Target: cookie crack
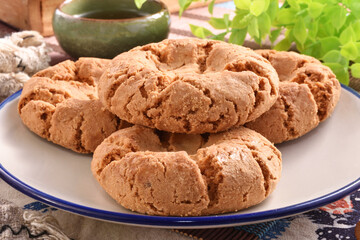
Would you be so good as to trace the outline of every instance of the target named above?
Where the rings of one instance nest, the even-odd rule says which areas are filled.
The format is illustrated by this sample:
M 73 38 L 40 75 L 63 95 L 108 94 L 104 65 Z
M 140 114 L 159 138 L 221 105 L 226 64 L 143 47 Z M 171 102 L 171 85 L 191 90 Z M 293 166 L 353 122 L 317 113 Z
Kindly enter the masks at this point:
M 264 184 L 263 184 L 265 191 L 265 197 L 267 197 L 270 193 L 270 188 L 269 186 L 270 182 L 270 178 L 271 174 L 269 170 L 266 166 L 266 165 L 263 161 L 258 155 L 260 152 L 256 147 L 249 142 L 245 142 L 244 146 L 251 152 L 253 158 L 258 165 L 262 173 L 263 178 L 264 180 Z
M 131 102 L 132 104 L 132 100 L 136 93 L 132 93 L 134 94 L 131 94 L 128 98 L 126 103 L 124 107 L 124 110 L 127 115 L 132 117 L 132 114 L 129 112 L 131 112 L 129 108 L 128 107 Z
M 142 197 L 141 201 L 142 200 L 145 205 L 146 205 L 155 212 L 162 213 L 165 211 L 155 206 L 154 202 L 145 201 Z M 150 195 L 153 200 L 156 200 L 156 198 L 153 193 L 154 191 L 154 189 L 152 188 L 150 188 Z
M 233 105 L 233 108 L 236 114 L 237 119 L 235 125 L 233 126 L 238 126 L 240 122 L 243 119 L 241 119 L 239 114 L 238 113 L 238 106 L 235 101 L 233 101 L 229 99 L 225 98 L 225 100 Z M 250 114 L 250 110 L 248 106 L 247 111 L 247 117 L 246 117 L 247 119 Z
M 83 132 L 82 130 L 82 126 L 84 122 L 84 117 L 82 113 L 80 115 L 80 120 L 77 125 L 75 130 L 76 130 L 75 138 L 77 142 L 76 146 L 76 150 L 80 152 L 84 152 L 88 150 L 84 147 L 82 140 L 82 136 Z
M 213 48 L 214 43 L 212 42 L 207 42 L 207 44 L 198 49 L 197 55 L 198 55 L 197 59 L 196 63 L 197 61 L 198 68 L 200 73 L 204 73 L 206 71 L 207 67 L 207 60 Z
M 256 62 L 257 61 L 251 61 L 247 60 L 244 62 L 245 61 L 232 62 L 225 65 L 224 70 L 227 70 L 233 72 L 241 72 L 248 71 L 252 72 L 258 76 L 259 77 L 263 77 L 267 79 L 269 79 L 269 77 L 260 67 Z
M 311 72 L 305 70 L 305 72 L 299 73 L 292 79 L 291 78 L 290 82 L 295 82 L 299 84 L 306 84 L 309 88 L 316 102 L 318 111 L 317 110 L 317 115 L 320 121 L 323 121 L 326 117 L 328 113 L 329 103 L 331 98 L 333 94 L 333 88 L 332 84 L 324 80 L 328 80 L 324 74 L 316 72 Z
M 277 180 L 277 179 L 270 170 L 266 163 L 259 155 L 259 154 L 263 152 L 254 144 L 254 142 L 249 140 L 244 137 L 240 137 L 244 144 L 243 145 L 251 152 L 252 156 L 258 165 L 261 170 L 264 181 L 265 197 L 266 197 L 270 194 L 271 188 L 270 189 L 271 180 Z M 281 153 L 271 144 L 262 142 L 261 144 L 261 148 L 265 147 L 271 150 L 278 159 L 281 159 Z M 274 156 L 269 156 L 271 157 L 267 157 L 266 161 L 267 161 L 271 162 L 274 158 Z
M 207 88 L 206 88 L 203 90 L 199 87 L 194 84 L 192 84 L 189 82 L 190 84 L 199 90 L 202 91 L 203 95 L 207 97 L 209 100 L 210 98 L 211 104 L 210 102 L 209 108 L 212 108 L 214 106 L 215 102 L 215 100 L 211 97 L 210 90 Z
M 31 93 L 29 96 L 22 99 L 20 104 L 18 108 L 19 110 L 20 115 L 22 110 L 29 102 L 34 101 L 40 101 L 48 103 L 56 107 L 56 105 L 64 101 L 69 98 L 70 98 L 70 96 L 67 92 L 59 91 L 55 89 L 51 88 L 52 89 L 46 89 L 50 94 L 51 92 L 51 97 L 47 99 L 46 99 L 40 95 L 35 92 L 31 92 Z M 64 98 L 62 99 L 60 99 L 58 95 L 60 95 Z
M 273 96 L 277 96 L 278 94 L 276 90 L 277 89 L 274 84 L 269 75 L 266 71 L 262 70 L 266 68 L 261 67 L 259 63 L 257 63 L 257 60 L 249 61 L 248 59 L 245 63 L 243 62 L 236 62 L 228 63 L 224 68 L 224 70 L 226 70 L 234 72 L 238 72 L 249 71 L 257 75 L 259 79 L 259 91 L 264 90 L 265 84 L 264 79 L 266 79 L 268 84 L 270 85 L 270 95 Z
M 206 97 L 210 100 L 209 109 L 213 108 L 216 103 L 215 99 L 211 96 L 211 91 L 207 88 L 203 88 L 202 86 L 198 86 L 195 82 L 191 81 L 184 81 L 184 82 L 189 84 L 199 90 Z M 228 108 L 224 109 L 223 108 L 223 112 L 219 114 L 217 120 L 213 121 L 199 122 L 202 124 L 212 124 L 212 128 L 214 132 L 215 131 L 217 130 L 220 123 L 224 120 L 226 115 L 232 110 Z M 225 98 L 226 103 L 231 103 L 232 107 L 236 114 L 239 112 L 237 110 L 238 108 L 235 102 L 227 98 Z M 186 115 L 187 116 L 188 116 L 192 114 L 196 114 L 197 111 L 191 110 L 190 109 Z M 237 114 L 237 119 L 236 124 L 237 124 L 241 121 L 240 116 Z M 248 117 L 250 114 L 250 109 L 248 112 Z
M 160 93 L 164 90 L 165 90 L 168 85 L 165 84 L 166 80 L 167 80 L 166 76 L 162 75 L 158 76 L 157 76 L 156 82 L 156 86 L 158 91 L 158 93 Z M 172 81 L 177 81 L 179 78 L 179 76 L 175 76 L 174 80 Z
M 165 95 L 165 96 L 161 98 L 161 97 L 157 99 L 155 103 L 151 106 L 148 106 L 143 112 L 144 115 L 147 119 L 152 120 L 157 119 L 161 116 L 163 111 L 159 111 L 155 114 L 157 115 L 149 116 L 151 115 L 147 113 L 152 110 L 162 110 L 162 104 L 164 104 L 170 97 L 170 95 Z
M 129 69 L 126 69 L 126 70 L 120 73 L 116 74 L 115 78 L 117 78 L 113 81 L 112 82 L 111 86 L 109 89 L 106 95 L 107 102 L 108 106 L 111 106 L 111 101 L 121 84 L 125 81 L 123 80 L 129 80 L 136 75 L 136 72 L 129 73 Z M 144 69 L 142 68 L 138 70 L 140 72 Z
M 270 95 L 273 96 L 277 96 L 277 92 L 273 82 L 271 81 L 270 80 L 269 75 L 261 69 L 259 65 L 254 61 L 246 61 L 244 62 L 229 63 L 223 68 L 226 70 L 234 72 L 243 72 L 248 71 L 254 73 L 258 78 L 259 82 L 257 86 L 248 85 L 252 88 L 253 92 L 254 102 L 252 107 L 253 108 L 248 111 L 248 116 L 250 116 L 254 110 L 258 107 L 263 99 L 263 96 L 258 93 L 266 90 L 265 89 L 266 84 L 270 84 Z
M 101 165 L 97 170 L 96 172 L 97 176 L 100 176 L 105 168 L 114 161 L 121 161 L 126 155 L 130 153 L 139 151 L 139 149 L 137 146 L 130 143 L 117 142 L 113 141 L 114 142 L 109 142 L 117 146 L 118 147 L 113 149 L 103 157 L 101 161 Z M 127 169 L 126 167 L 125 170 Z
M 201 92 L 203 95 L 204 96 L 210 100 L 209 109 L 210 112 L 216 103 L 215 99 L 211 96 L 211 92 L 208 88 L 204 88 L 201 86 L 199 86 L 195 83 L 197 82 L 189 81 L 184 81 L 184 83 L 186 83 L 192 86 Z M 225 114 L 229 112 L 231 110 L 227 109 L 226 108 L 226 112 L 220 113 L 217 119 L 218 120 L 212 121 L 200 122 L 202 123 L 211 124 L 212 126 L 213 131 L 215 131 L 218 127 L 219 123 L 225 118 Z M 189 116 L 191 114 L 193 115 L 197 113 L 198 109 L 197 111 L 191 110 L 190 109 L 186 115 L 187 116 Z M 186 130 L 188 131 L 192 130 L 190 129 Z M 187 126 L 186 123 L 185 126 Z
M 192 86 L 201 92 L 203 95 L 204 96 L 210 100 L 209 109 L 209 110 L 214 107 L 215 104 L 216 106 L 216 101 L 211 95 L 211 91 L 207 88 L 205 88 L 199 85 L 195 82 L 191 80 L 184 80 L 183 82 Z M 190 110 L 189 111 L 187 114 L 187 115 L 191 113 L 194 114 L 198 111 Z M 220 119 L 220 116 L 219 117 Z
M 145 45 L 147 46 L 143 46 L 142 49 L 144 51 L 149 52 L 158 59 L 160 63 L 162 63 L 161 59 L 161 55 L 160 51 L 159 51 L 156 49 L 152 48 L 152 46 L 150 45 Z
M 287 131 L 289 135 L 291 138 L 295 138 L 298 134 L 298 133 L 293 126 L 291 126 L 292 121 L 293 123 L 294 114 L 291 109 L 291 105 L 287 102 L 284 96 L 280 96 L 279 99 L 281 100 L 282 104 L 284 107 L 284 112 L 285 112 L 287 117 L 285 118 L 287 119 L 283 120 L 283 125 L 286 130 L 287 128 Z
M 171 202 L 175 204 L 193 205 L 196 205 L 202 203 L 205 199 L 206 197 L 201 195 L 199 199 L 195 201 L 187 200 L 180 200 L 179 202 L 179 197 L 177 191 L 177 189 L 175 189 L 174 192 L 173 197 L 174 195 L 174 200 L 172 201 Z
M 196 161 L 202 175 L 206 181 L 207 185 L 207 193 L 209 198 L 209 202 L 208 207 L 209 208 L 215 205 L 219 202 L 218 189 L 219 185 L 223 182 L 224 178 L 221 172 L 222 168 L 221 166 L 216 163 L 218 162 L 213 160 L 214 156 L 206 156 L 206 157 L 202 162 L 200 165 L 198 161 Z
M 143 98 L 147 99 L 148 97 L 147 90 L 146 92 L 145 85 L 145 80 L 143 83 L 139 88 L 140 93 Z

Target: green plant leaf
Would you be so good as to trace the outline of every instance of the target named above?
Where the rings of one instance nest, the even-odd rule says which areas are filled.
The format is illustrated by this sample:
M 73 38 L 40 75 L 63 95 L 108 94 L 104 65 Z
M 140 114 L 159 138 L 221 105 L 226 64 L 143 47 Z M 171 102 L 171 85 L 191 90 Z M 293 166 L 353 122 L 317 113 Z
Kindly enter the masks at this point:
M 336 29 L 332 25 L 331 21 L 330 21 L 324 17 L 322 17 L 318 19 L 319 26 L 318 27 L 318 32 L 317 36 L 320 38 L 330 37 L 337 36 L 335 33 Z
M 352 76 L 356 78 L 360 78 L 360 63 L 355 63 L 351 65 L 351 68 L 350 66 Z
M 181 17 L 183 12 L 189 7 L 192 2 L 192 0 L 178 0 L 179 5 L 180 7 L 179 12 L 179 16 Z
M 134 0 L 135 4 L 138 9 L 140 9 L 142 6 L 146 1 L 147 0 Z
M 321 48 L 322 52 L 322 56 L 323 55 L 332 50 L 340 50 L 341 43 L 337 37 L 328 37 L 320 39 Z
M 244 29 L 233 29 L 231 33 L 229 38 L 229 42 L 232 43 L 236 44 L 241 45 L 243 44 L 247 34 L 247 30 L 246 28 Z
M 299 9 L 300 11 L 300 6 L 297 1 L 298 0 L 287 0 L 287 3 L 293 8 L 298 11 Z
M 264 13 L 259 16 L 258 18 L 258 22 L 261 23 L 259 26 L 260 35 L 264 37 L 265 36 L 269 34 L 271 29 L 271 20 L 269 16 L 265 11 Z
M 228 27 L 230 26 L 231 22 L 229 19 L 229 14 L 224 14 L 223 17 L 226 28 L 230 28 Z
M 271 31 L 269 38 L 272 43 L 274 43 L 276 41 L 280 34 L 282 30 L 281 28 L 277 28 L 279 29 L 275 29 Z
M 307 5 L 311 3 L 313 1 L 311 0 L 300 0 L 299 2 L 304 4 L 308 4 Z
M 286 25 L 294 23 L 295 21 L 294 14 L 295 16 L 296 12 L 294 9 L 281 9 L 277 14 L 275 18 L 275 21 L 276 25 Z
M 272 22 L 275 18 L 279 9 L 279 5 L 278 0 L 270 0 L 269 6 L 267 12 Z
M 212 16 L 213 14 L 213 10 L 215 2 L 215 0 L 211 0 L 211 1 L 208 6 L 208 11 Z
M 359 19 L 360 17 L 360 2 L 358 0 L 354 0 L 349 2 L 351 3 L 347 6 L 350 8 L 351 12 L 351 14 L 352 14 L 357 18 Z
M 211 31 L 203 27 L 190 24 L 190 28 L 192 33 L 193 33 L 194 36 L 201 38 L 206 38 L 214 35 Z
M 324 6 L 325 8 L 325 4 L 323 4 L 316 2 L 311 2 L 310 4 L 309 2 L 308 11 L 310 16 L 314 19 L 318 18 L 321 14 L 323 11 Z
M 270 1 L 272 0 L 264 0 L 264 11 L 266 12 L 268 9 L 270 5 Z
M 235 10 L 235 14 L 238 15 L 245 16 L 251 12 L 248 10 L 240 9 L 236 8 Z
M 337 31 L 343 26 L 346 20 L 346 16 L 348 12 L 347 11 L 344 7 L 339 5 L 335 5 L 335 7 L 331 10 L 330 14 L 332 18 L 332 26 L 334 26 Z
M 265 1 L 263 0 L 253 0 L 250 5 L 250 13 L 254 15 L 254 16 L 258 16 L 264 12 L 265 10 Z
M 348 59 L 353 60 L 355 60 L 358 56 L 359 54 L 358 49 L 355 43 L 353 42 L 348 42 L 348 43 L 342 46 L 340 51 L 341 55 Z
M 340 38 L 339 39 L 342 45 L 344 45 L 349 42 L 352 41 L 354 41 L 356 38 L 355 32 L 354 31 L 352 27 L 353 26 L 348 26 L 348 27 L 344 29 L 340 35 Z
M 219 18 L 211 17 L 209 21 L 208 21 L 211 26 L 216 29 L 226 29 L 227 27 L 226 22 L 225 24 L 225 19 L 223 18 Z
M 289 49 L 291 46 L 291 42 L 288 38 L 284 38 L 284 39 L 279 42 L 279 43 L 275 45 L 274 49 L 280 51 L 285 51 L 289 50 Z
M 248 13 L 248 14 L 244 16 L 242 15 L 237 15 L 233 18 L 231 26 L 232 28 L 241 29 L 248 27 L 248 26 L 254 17 L 252 14 Z
M 253 18 L 250 22 L 248 26 L 248 32 L 251 37 L 255 38 L 259 38 L 260 36 L 258 22 L 257 18 Z
M 347 68 L 338 63 L 324 63 L 324 65 L 328 66 L 334 73 L 339 81 L 344 84 L 347 85 L 349 84 L 349 74 Z
M 234 2 L 235 6 L 239 9 L 249 10 L 251 4 L 251 0 L 234 0 Z
M 254 37 L 254 41 L 259 45 L 261 46 L 262 44 L 261 35 L 261 33 L 259 37 Z
M 304 21 L 301 17 L 299 20 L 298 18 L 294 26 L 293 30 L 293 34 L 296 40 L 303 46 L 306 40 L 308 35 Z
M 318 20 L 314 21 L 312 21 L 309 26 L 308 29 L 308 37 L 312 39 L 314 42 L 317 38 L 318 40 L 318 35 L 317 37 L 319 24 Z
M 356 41 L 360 40 L 360 20 L 357 20 L 353 22 L 352 25 L 351 24 L 353 30 L 355 34 L 355 39 Z
M 322 57 L 321 60 L 327 63 L 339 63 L 343 66 L 347 66 L 349 64 L 349 60 L 348 60 L 342 56 L 339 50 L 331 50 Z
M 325 4 L 330 4 L 335 5 L 333 4 L 338 4 L 339 1 L 337 0 L 314 0 L 317 2 Z
M 224 32 L 219 34 L 218 34 L 211 37 L 211 39 L 217 40 L 224 41 L 224 39 L 226 35 L 228 32 Z
M 358 58 L 352 61 L 359 62 L 360 62 L 360 61 L 356 60 L 359 59 L 360 59 L 360 42 L 355 42 L 355 47 L 356 45 L 359 54 Z
M 312 56 L 318 59 L 322 56 L 321 51 L 321 45 L 319 41 L 311 42 L 310 41 L 306 43 L 303 51 L 300 52 L 303 54 L 304 54 Z

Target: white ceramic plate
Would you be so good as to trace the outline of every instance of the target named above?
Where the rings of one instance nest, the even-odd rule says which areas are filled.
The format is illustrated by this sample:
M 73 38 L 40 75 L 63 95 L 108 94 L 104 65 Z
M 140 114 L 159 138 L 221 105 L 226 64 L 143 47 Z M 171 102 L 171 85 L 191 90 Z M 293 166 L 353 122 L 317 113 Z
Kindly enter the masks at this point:
M 212 216 L 198 217 L 162 217 L 137 214 L 123 208 L 107 195 L 92 176 L 90 169 L 91 155 L 81 155 L 65 149 L 43 139 L 29 131 L 22 123 L 17 112 L 17 103 L 20 92 L 13 95 L 0 105 L 0 176 L 13 187 L 27 195 L 55 207 L 86 216 L 104 220 L 127 224 L 168 228 L 200 228 L 232 226 L 266 221 L 293 215 L 325 205 L 341 198 L 360 188 L 360 157 L 359 153 L 360 131 L 360 96 L 348 88 L 343 86 L 341 98 L 332 116 L 310 133 L 298 139 L 278 146 L 283 156 L 283 169 L 282 178 L 276 189 L 269 198 L 259 205 L 236 213 Z

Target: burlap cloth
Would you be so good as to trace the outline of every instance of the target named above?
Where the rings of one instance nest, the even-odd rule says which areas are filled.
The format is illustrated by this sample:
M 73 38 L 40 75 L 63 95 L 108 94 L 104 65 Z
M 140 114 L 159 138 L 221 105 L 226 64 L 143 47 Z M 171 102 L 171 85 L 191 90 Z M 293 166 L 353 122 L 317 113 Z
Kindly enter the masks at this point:
M 284 219 L 259 224 L 237 227 L 213 229 L 173 230 L 137 227 L 100 221 L 59 210 L 41 203 L 19 192 L 0 179 L 0 239 L 130 239 L 200 239 L 330 239 L 355 239 L 355 226 L 360 217 L 360 190 L 357 191 L 341 200 L 322 208 L 316 209 L 307 213 Z M 172 15 L 172 24 L 169 38 L 180 38 L 192 36 L 188 23 L 209 27 L 206 21 L 209 17 L 206 7 L 186 11 L 180 20 L 177 15 Z M 70 58 L 59 46 L 54 36 L 46 39 L 47 44 L 54 50 L 50 53 L 51 59 L 51 65 Z M 8 34 L 17 30 L 0 22 L 0 37 Z M 219 17 L 230 10 L 219 4 L 214 12 Z M 360 80 L 351 78 L 349 86 L 360 92 Z M 254 48 L 260 47 L 247 39 L 244 45 Z

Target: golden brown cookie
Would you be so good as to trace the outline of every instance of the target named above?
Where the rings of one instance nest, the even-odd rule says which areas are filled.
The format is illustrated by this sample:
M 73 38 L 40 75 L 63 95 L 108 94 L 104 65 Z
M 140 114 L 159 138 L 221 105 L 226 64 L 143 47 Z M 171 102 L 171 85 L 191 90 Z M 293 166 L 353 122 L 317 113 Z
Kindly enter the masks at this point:
M 165 131 L 181 133 L 194 133 L 217 132 L 241 125 L 258 117 L 272 106 L 278 97 L 278 87 L 279 81 L 276 72 L 269 62 L 249 49 L 239 46 L 219 41 L 194 39 L 171 39 L 135 48 L 128 52 L 123 53 L 113 59 L 109 67 L 99 79 L 99 97 L 106 108 L 119 117 L 134 124 L 138 124 Z
M 108 194 L 124 207 L 138 212 L 152 215 L 177 216 L 194 216 L 216 214 L 237 211 L 252 206 L 261 202 L 273 191 L 280 177 L 281 171 L 281 154 L 269 141 L 255 131 L 242 127 L 234 128 L 220 133 L 203 135 L 173 134 L 135 125 L 135 126 L 117 131 L 104 140 L 94 152 L 91 169 L 95 177 Z
M 280 82 L 280 95 L 278 99 L 271 109 L 253 121 L 246 124 L 246 126 L 262 134 L 272 142 L 279 143 L 297 138 L 305 134 L 315 128 L 322 121 L 328 118 L 333 111 L 340 97 L 341 87 L 336 77 L 330 69 L 314 58 L 293 52 L 280 52 L 273 50 L 257 50 L 256 52 L 269 60 L 276 70 L 279 76 Z
M 117 117 L 104 108 L 98 98 L 97 91 L 97 82 L 104 69 L 108 64 L 110 60 L 90 58 L 81 58 L 75 62 L 68 60 L 41 71 L 34 75 L 29 81 L 25 83 L 18 105 L 18 110 L 23 123 L 32 131 L 38 135 L 62 146 L 81 153 L 89 153 L 94 151 L 96 146 L 100 144 L 102 140 L 118 129 L 121 122 Z

